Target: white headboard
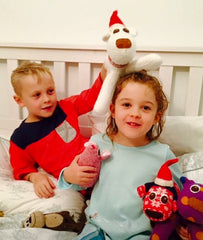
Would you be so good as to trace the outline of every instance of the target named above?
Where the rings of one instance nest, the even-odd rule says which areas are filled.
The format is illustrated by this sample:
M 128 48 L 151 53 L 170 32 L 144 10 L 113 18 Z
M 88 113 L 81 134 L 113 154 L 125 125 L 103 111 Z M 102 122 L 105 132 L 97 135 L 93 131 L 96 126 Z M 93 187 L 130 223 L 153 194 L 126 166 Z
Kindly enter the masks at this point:
M 23 61 L 28 60 L 41 62 L 48 66 L 51 70 L 55 79 L 58 98 L 64 98 L 71 95 L 79 93 L 83 89 L 90 87 L 97 76 L 104 61 L 106 54 L 106 48 L 88 47 L 80 47 L 44 45 L 18 45 L 4 44 L 0 46 L 0 79 L 1 83 L 0 94 L 0 122 L 1 128 L 11 128 L 13 122 L 17 123 L 25 117 L 26 113 L 19 108 L 12 98 L 13 92 L 10 82 L 10 76 L 12 71 Z M 171 102 L 167 114 L 170 115 L 177 115 L 181 116 L 188 115 L 203 115 L 203 52 L 193 51 L 171 50 L 157 50 L 151 50 L 137 51 L 137 57 L 154 52 L 158 53 L 163 58 L 163 63 L 158 72 L 152 73 L 157 75 L 162 83 L 166 94 Z M 81 116 L 81 125 L 85 126 L 88 125 L 87 118 Z

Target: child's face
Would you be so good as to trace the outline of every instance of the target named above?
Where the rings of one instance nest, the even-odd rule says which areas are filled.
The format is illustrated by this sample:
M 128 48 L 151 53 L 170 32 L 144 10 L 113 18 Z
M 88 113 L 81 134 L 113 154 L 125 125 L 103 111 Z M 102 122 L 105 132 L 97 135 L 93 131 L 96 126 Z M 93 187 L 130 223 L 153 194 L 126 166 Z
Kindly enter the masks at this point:
M 47 74 L 44 74 L 39 82 L 37 76 L 33 75 L 29 75 L 24 77 L 20 80 L 21 88 L 21 96 L 14 96 L 15 99 L 19 106 L 28 108 L 27 109 L 29 114 L 26 120 L 26 122 L 32 122 L 41 120 L 42 118 L 46 118 L 52 116 L 57 104 L 57 98 L 55 90 L 55 85 L 53 79 Z
M 145 84 L 134 82 L 128 82 L 126 85 L 118 95 L 116 99 L 115 104 L 111 106 L 112 117 L 115 118 L 115 121 L 118 128 L 118 132 L 115 137 L 115 141 L 120 144 L 128 146 L 139 146 L 146 145 L 149 141 L 146 136 L 146 134 L 157 121 L 156 117 L 157 113 L 157 102 L 153 90 Z

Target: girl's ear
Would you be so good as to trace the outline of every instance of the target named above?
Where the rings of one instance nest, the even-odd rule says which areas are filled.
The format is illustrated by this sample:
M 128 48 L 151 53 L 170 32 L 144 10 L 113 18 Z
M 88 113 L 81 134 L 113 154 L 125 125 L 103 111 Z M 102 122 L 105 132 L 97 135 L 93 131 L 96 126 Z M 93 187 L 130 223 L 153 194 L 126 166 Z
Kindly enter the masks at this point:
M 154 126 L 158 121 L 159 123 L 160 117 L 161 119 L 160 113 L 157 113 L 154 120 Z
M 17 95 L 14 95 L 13 97 L 16 102 L 20 107 L 24 107 L 25 106 L 23 102 L 21 97 Z
M 111 115 L 114 119 L 115 115 L 115 108 L 114 104 L 110 104 L 110 109 Z

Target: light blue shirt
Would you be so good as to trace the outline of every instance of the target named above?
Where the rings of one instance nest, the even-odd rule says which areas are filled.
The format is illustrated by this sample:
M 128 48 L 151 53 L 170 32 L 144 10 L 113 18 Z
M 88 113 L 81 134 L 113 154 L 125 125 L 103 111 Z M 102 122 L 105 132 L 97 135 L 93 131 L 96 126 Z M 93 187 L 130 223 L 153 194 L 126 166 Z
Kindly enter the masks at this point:
M 88 233 L 89 229 L 88 225 L 92 224 L 101 229 L 108 235 L 110 239 L 116 240 L 135 239 L 139 240 L 144 239 L 148 240 L 151 230 L 150 222 L 143 212 L 142 209 L 142 199 L 138 197 L 137 187 L 147 182 L 152 182 L 156 177 L 161 165 L 167 160 L 175 158 L 168 145 L 162 144 L 157 141 L 153 141 L 147 145 L 139 147 L 128 147 L 120 145 L 116 143 L 112 143 L 108 137 L 101 134 L 92 136 L 91 141 L 96 142 L 99 146 L 101 151 L 106 149 L 110 150 L 112 154 L 111 157 L 103 161 L 100 173 L 99 179 L 95 185 L 91 197 L 90 204 L 86 210 L 87 217 L 89 221 L 84 230 Z M 178 164 L 174 164 L 170 168 L 173 174 L 174 179 L 179 185 L 179 179 L 182 174 L 179 169 Z M 82 189 L 64 181 L 62 173 L 59 179 L 59 187 L 64 188 Z

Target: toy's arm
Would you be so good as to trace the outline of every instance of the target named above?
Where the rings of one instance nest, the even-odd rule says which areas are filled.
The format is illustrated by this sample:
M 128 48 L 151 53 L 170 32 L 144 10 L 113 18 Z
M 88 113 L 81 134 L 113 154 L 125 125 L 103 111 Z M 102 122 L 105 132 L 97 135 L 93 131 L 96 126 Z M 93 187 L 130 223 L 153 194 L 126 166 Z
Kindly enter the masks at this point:
M 146 186 L 144 185 L 142 185 L 138 187 L 137 190 L 139 197 L 142 198 L 146 195 Z
M 144 70 L 149 71 L 157 70 L 160 66 L 162 64 L 162 60 L 160 56 L 157 54 L 153 53 L 139 58 L 134 58 L 128 65 L 126 69 L 126 73 L 130 73 L 136 71 L 140 71 L 144 69 Z
M 98 97 L 94 106 L 93 111 L 94 112 L 97 114 L 101 115 L 105 115 L 109 110 L 110 105 L 113 92 L 115 88 L 116 83 L 119 77 L 119 70 L 118 72 L 116 68 L 108 73 L 103 84 Z

